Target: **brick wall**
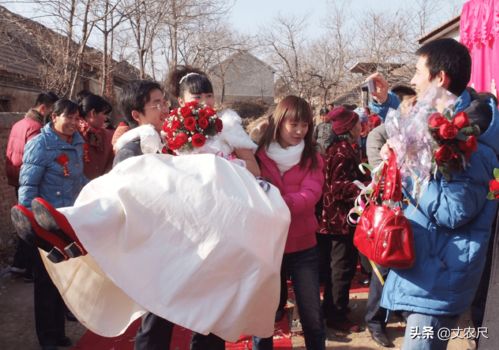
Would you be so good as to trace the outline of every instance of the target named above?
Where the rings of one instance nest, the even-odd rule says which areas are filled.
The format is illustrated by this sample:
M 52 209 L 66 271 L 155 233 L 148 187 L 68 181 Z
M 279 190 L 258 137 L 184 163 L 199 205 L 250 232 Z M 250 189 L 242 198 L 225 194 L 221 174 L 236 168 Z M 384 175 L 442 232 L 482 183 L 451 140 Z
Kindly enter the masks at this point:
M 5 173 L 5 158 L 7 141 L 12 125 L 17 121 L 23 117 L 24 113 L 0 113 L 0 259 L 5 256 L 12 256 L 14 252 L 10 250 L 13 249 L 15 234 L 10 218 L 10 209 L 16 202 L 16 198 L 13 187 L 8 185 Z M 0 261 L 0 264 L 6 262 Z

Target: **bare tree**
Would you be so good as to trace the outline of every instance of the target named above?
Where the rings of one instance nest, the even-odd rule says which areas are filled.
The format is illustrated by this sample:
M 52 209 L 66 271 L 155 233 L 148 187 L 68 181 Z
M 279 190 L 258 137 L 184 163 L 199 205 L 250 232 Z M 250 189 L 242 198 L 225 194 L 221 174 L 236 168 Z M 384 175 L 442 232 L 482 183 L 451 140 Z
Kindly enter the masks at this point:
M 307 62 L 308 66 L 307 73 L 311 78 L 311 83 L 316 89 L 314 95 L 320 96 L 321 104 L 326 104 L 341 88 L 350 87 L 347 74 L 348 65 L 352 63 L 353 53 L 351 44 L 353 37 L 353 33 L 347 26 L 346 18 L 349 18 L 348 10 L 346 2 L 332 2 L 327 13 L 327 21 L 324 21 L 326 30 L 325 34 L 317 40 L 309 45 L 307 52 Z
M 306 24 L 306 17 L 288 17 L 279 16 L 274 19 L 271 25 L 262 29 L 259 38 L 261 45 L 265 47 L 274 67 L 277 69 L 277 73 L 288 93 L 295 93 L 301 96 L 308 95 L 306 86 L 311 77 L 306 75 L 304 70 L 305 66 L 303 53 L 305 52 L 305 37 L 304 32 Z
M 123 0 L 99 0 L 93 10 L 95 17 L 99 19 L 96 23 L 96 27 L 102 35 L 102 51 L 101 74 L 101 87 L 100 91 L 101 95 L 105 96 L 112 101 L 114 100 L 113 79 L 113 64 L 114 42 L 114 34 L 116 29 L 126 20 L 128 13 L 126 12 L 121 12 L 117 10 Z
M 62 65 L 62 75 L 57 76 L 65 86 L 60 92 L 65 95 L 71 97 L 75 94 L 76 84 L 80 76 L 84 56 L 88 41 L 97 20 L 90 11 L 96 0 L 72 0 L 68 1 L 60 0 L 34 0 L 33 2 L 39 13 L 46 15 L 51 17 L 54 27 L 64 36 L 65 43 L 57 47 L 52 47 L 53 52 L 63 50 L 62 55 L 62 60 L 55 59 L 54 64 Z M 40 40 L 39 43 L 44 46 L 46 44 L 41 42 L 48 40 Z M 53 55 L 58 57 L 58 54 Z
M 209 37 L 204 41 L 211 41 L 213 37 L 209 34 L 220 22 L 222 17 L 227 14 L 233 3 L 233 0 L 170 0 L 168 8 L 168 13 L 165 18 L 163 35 L 159 38 L 162 47 L 166 48 L 163 52 L 167 68 L 173 67 L 179 64 L 188 64 L 192 57 L 192 51 L 199 49 L 200 37 L 205 34 Z M 198 50 L 198 55 L 209 55 L 209 52 L 203 52 Z
M 407 16 L 410 21 L 411 25 L 408 29 L 413 31 L 415 37 L 420 37 L 427 33 L 430 28 L 430 26 L 434 24 L 434 19 L 441 9 L 441 5 L 438 1 L 426 0 L 415 0 L 412 5 L 413 11 L 410 11 L 415 15 L 411 16 Z
M 74 66 L 71 76 L 69 91 L 69 97 L 72 98 L 76 93 L 76 84 L 78 77 L 79 79 L 83 59 L 88 40 L 95 24 L 96 19 L 90 20 L 90 9 L 93 4 L 95 0 L 84 0 L 83 5 L 83 10 L 81 14 L 82 18 L 81 36 L 79 41 L 78 46 L 77 52 L 73 62 Z
M 135 40 L 135 49 L 137 56 L 141 78 L 146 78 L 146 64 L 148 57 L 152 50 L 152 45 L 161 25 L 165 19 L 168 9 L 169 1 L 141 0 L 123 0 L 122 14 L 128 14 L 127 17 L 129 23 Z

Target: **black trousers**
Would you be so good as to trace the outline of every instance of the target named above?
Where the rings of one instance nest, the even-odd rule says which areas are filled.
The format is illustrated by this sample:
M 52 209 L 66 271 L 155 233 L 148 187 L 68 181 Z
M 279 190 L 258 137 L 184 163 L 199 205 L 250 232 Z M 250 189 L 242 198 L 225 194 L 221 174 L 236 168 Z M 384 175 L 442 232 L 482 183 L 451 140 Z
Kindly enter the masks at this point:
M 383 289 L 383 286 L 380 281 L 377 275 L 373 271 L 371 277 L 367 303 L 366 310 L 365 320 L 368 328 L 372 331 L 384 331 L 386 327 L 386 323 L 387 309 L 380 307 L 380 301 Z M 377 265 L 378 269 L 384 280 L 385 280 L 389 273 L 389 269 Z
M 143 316 L 141 325 L 136 335 L 134 349 L 137 350 L 169 350 L 173 331 L 174 324 L 171 322 L 151 313 L 148 313 Z M 191 342 L 191 350 L 225 350 L 225 341 L 219 337 L 213 334 L 203 335 L 198 333 L 194 333 Z
M 34 300 L 35 322 L 36 332 L 40 345 L 57 345 L 59 341 L 65 337 L 65 304 L 57 289 L 50 278 L 44 266 L 39 253 L 36 248 L 32 247 L 34 280 Z
M 352 233 L 345 235 L 329 235 L 317 234 L 318 240 L 320 256 L 320 269 L 324 285 L 324 292 L 323 309 L 326 319 L 331 320 L 344 320 L 346 316 L 349 299 L 349 292 L 352 280 L 354 276 L 359 253 L 353 244 L 353 230 Z

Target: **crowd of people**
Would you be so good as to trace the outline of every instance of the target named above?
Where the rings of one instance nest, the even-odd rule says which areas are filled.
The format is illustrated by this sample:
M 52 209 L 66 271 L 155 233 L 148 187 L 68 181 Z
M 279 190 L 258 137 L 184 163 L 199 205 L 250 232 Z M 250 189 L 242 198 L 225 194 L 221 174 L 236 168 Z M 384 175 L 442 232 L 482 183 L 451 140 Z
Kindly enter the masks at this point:
M 416 70 L 410 86 L 389 84 L 379 72 L 368 77 L 374 87 L 368 107 L 326 105 L 318 110 L 319 120 L 315 124 L 311 105 L 301 97 L 289 95 L 281 100 L 248 134 L 243 131 L 240 118 L 232 111 L 218 111 L 225 128 L 197 151 L 179 152 L 171 141 L 165 140 L 166 122 L 174 106 L 187 118 L 195 102 L 214 109 L 216 100 L 207 74 L 192 67 L 175 67 L 165 87 L 154 81 L 133 81 L 122 90 L 119 105 L 123 120 L 116 131 L 106 128 L 106 121 L 115 108 L 103 97 L 82 90 L 76 102 L 43 92 L 23 119 L 13 126 L 7 148 L 7 176 L 19 199 L 11 215 L 20 238 L 13 265 L 34 278 L 36 332 L 42 349 L 54 349 L 69 345 L 64 323 L 70 310 L 90 324 L 68 293 L 62 298 L 59 290 L 76 289 L 86 298 L 106 283 L 114 284 L 140 306 L 154 305 L 142 311 L 142 322 L 135 339 L 135 349 L 169 349 L 175 323 L 194 330 L 190 349 L 221 349 L 241 329 L 253 335 L 253 349 L 272 350 L 272 324 L 283 317 L 287 296 L 287 281 L 291 280 L 307 349 L 326 349 L 326 327 L 349 332 L 361 332 L 363 327 L 349 319 L 349 291 L 358 266 L 370 276 L 365 322 L 373 340 L 384 348 L 394 346 L 385 330 L 389 317 L 394 314 L 407 320 L 403 349 L 446 349 L 448 339 L 425 335 L 422 331 L 454 328 L 460 315 L 473 305 L 475 326 L 480 327 L 484 309 L 483 296 L 476 294 L 484 266 L 491 264 L 486 255 L 497 211 L 496 202 L 487 199 L 488 185 L 498 164 L 499 142 L 497 137 L 499 118 L 495 97 L 468 89 L 472 63 L 467 49 L 453 39 L 439 39 L 422 46 L 417 52 Z M 455 96 L 452 113 L 466 112 L 471 124 L 480 126 L 480 134 L 467 165 L 450 177 L 437 171 L 430 174 L 420 194 L 404 188 L 405 204 L 404 212 L 414 232 L 415 263 L 408 269 L 385 268 L 367 260 L 354 246 L 355 222 L 350 215 L 362 190 L 372 182 L 369 169 L 376 169 L 386 161 L 389 148 L 399 152 L 389 120 L 395 111 L 404 118 L 411 118 L 428 92 L 435 87 Z M 151 154 L 168 168 L 186 166 L 171 159 L 187 159 L 195 153 L 208 153 L 229 163 L 212 178 L 203 172 L 204 157 L 192 161 L 190 176 L 204 176 L 201 182 L 229 188 L 235 183 L 253 193 L 237 195 L 230 209 L 249 227 L 268 219 L 267 234 L 274 237 L 267 242 L 255 239 L 255 244 L 267 244 L 269 249 L 258 246 L 261 266 L 249 268 L 245 251 L 256 247 L 239 247 L 232 261 L 212 262 L 217 252 L 213 236 L 237 240 L 237 235 L 222 235 L 240 228 L 223 226 L 230 214 L 210 212 L 214 231 L 192 222 L 191 211 L 171 225 L 194 241 L 198 255 L 210 245 L 211 265 L 203 269 L 221 280 L 234 278 L 222 270 L 241 272 L 240 284 L 250 281 L 256 286 L 251 292 L 263 295 L 232 299 L 216 306 L 216 295 L 194 292 L 191 280 L 181 296 L 168 282 L 175 273 L 187 274 L 172 265 L 166 277 L 153 259 L 146 263 L 144 276 L 135 276 L 137 285 L 149 275 L 158 277 L 144 288 L 171 291 L 173 305 L 181 298 L 192 301 L 192 311 L 182 309 L 183 317 L 171 314 L 172 307 L 139 298 L 121 273 L 149 253 L 134 254 L 153 237 L 156 246 L 174 243 L 157 226 L 158 217 L 170 210 L 198 200 L 210 207 L 227 200 L 226 194 L 213 198 L 194 198 L 174 192 L 176 185 L 167 186 L 164 193 L 150 189 L 161 173 L 150 165 Z M 66 270 L 58 268 L 78 259 L 89 274 L 95 272 L 95 261 L 109 278 L 94 283 L 91 288 L 80 283 L 64 286 Z M 126 183 L 115 192 L 111 190 L 92 194 L 105 179 L 106 183 Z M 120 251 L 130 262 L 109 261 L 108 249 Z M 265 220 L 252 211 L 255 203 L 268 206 Z M 251 309 L 240 316 L 250 320 L 235 319 L 229 306 Z M 403 183 L 415 188 L 419 180 L 407 175 Z M 105 230 L 114 230 L 120 235 L 115 243 Z M 129 179 L 124 179 L 124 169 L 140 174 Z M 214 304 L 221 312 L 214 315 L 206 304 Z M 231 180 L 219 185 L 216 176 Z M 151 258 L 165 253 L 153 251 Z M 406 159 L 398 158 L 401 169 Z M 136 229 L 148 232 L 145 238 Z M 321 299 L 321 282 L 325 288 Z

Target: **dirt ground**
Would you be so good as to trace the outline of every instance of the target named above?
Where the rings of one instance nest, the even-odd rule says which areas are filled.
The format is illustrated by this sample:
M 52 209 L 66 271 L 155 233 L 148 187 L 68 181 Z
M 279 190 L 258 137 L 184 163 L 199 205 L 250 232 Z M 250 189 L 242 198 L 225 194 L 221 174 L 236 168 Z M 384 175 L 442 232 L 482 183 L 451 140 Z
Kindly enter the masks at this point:
M 34 350 L 39 349 L 34 328 L 33 303 L 33 283 L 26 283 L 23 279 L 12 275 L 5 266 L 0 272 L 0 330 L 0 350 Z M 327 349 L 347 350 L 352 349 L 366 350 L 371 349 L 383 349 L 372 341 L 367 331 L 349 334 L 338 332 L 327 329 Z M 350 317 L 355 321 L 362 322 L 367 297 L 367 293 L 353 293 L 350 305 L 352 309 Z M 388 325 L 388 335 L 394 342 L 397 350 L 401 346 L 404 330 L 404 324 L 400 322 L 393 322 Z M 87 329 L 77 322 L 66 322 L 66 332 L 75 345 Z M 450 341 L 448 350 L 471 350 L 475 349 L 474 343 L 466 340 L 457 339 Z M 305 349 L 302 336 L 292 335 L 293 349 Z M 462 329 L 470 324 L 469 318 L 465 315 L 459 322 Z

